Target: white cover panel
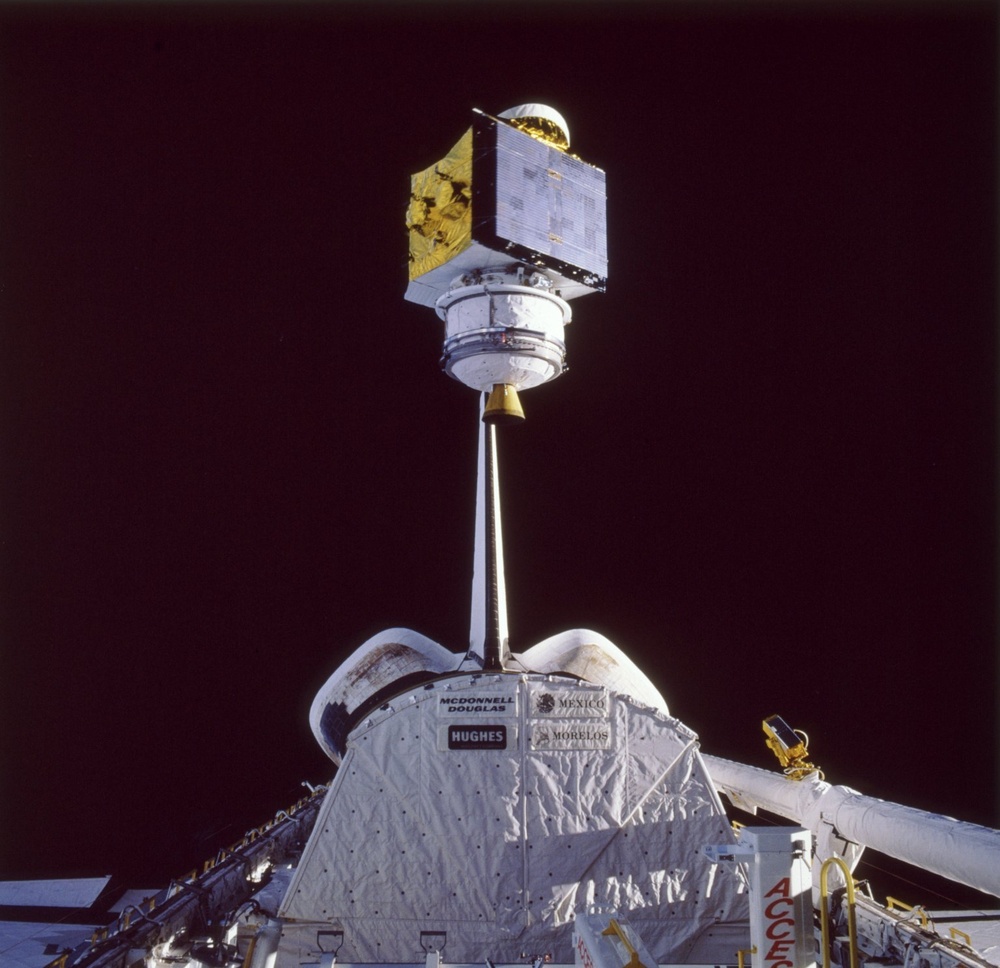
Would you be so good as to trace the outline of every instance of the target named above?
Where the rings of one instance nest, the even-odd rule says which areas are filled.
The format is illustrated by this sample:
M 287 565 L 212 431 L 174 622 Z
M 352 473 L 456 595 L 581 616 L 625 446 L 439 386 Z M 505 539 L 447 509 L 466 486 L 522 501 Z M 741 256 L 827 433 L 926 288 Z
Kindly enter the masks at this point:
M 49 924 L 30 922 L 10 922 L 0 921 L 0 962 L 4 968 L 46 968 L 62 951 L 74 949 L 90 939 L 97 925 Z
M 0 881 L 0 905 L 21 906 L 39 906 L 77 908 L 85 908 L 93 904 L 110 880 L 110 875 L 97 877 L 39 880 L 14 880 Z
M 716 927 L 746 920 L 745 898 L 737 896 L 735 878 L 718 878 L 700 849 L 704 844 L 732 842 L 731 830 L 698 755 L 694 735 L 678 722 L 629 698 L 589 684 L 509 674 L 452 677 L 415 689 L 356 728 L 279 914 L 284 923 L 279 964 L 296 964 L 315 950 L 317 930 L 343 929 L 345 939 L 337 959 L 344 962 L 420 960 L 419 931 L 447 931 L 447 961 L 518 960 L 525 954 L 551 953 L 556 962 L 572 961 L 571 922 L 575 911 L 589 904 L 608 904 L 625 913 L 660 962 L 682 962 L 692 950 L 712 951 L 708 938 Z M 507 737 L 502 749 L 449 749 L 449 725 L 470 727 L 478 735 Z M 732 958 L 730 930 L 725 950 L 703 960 L 721 962 Z

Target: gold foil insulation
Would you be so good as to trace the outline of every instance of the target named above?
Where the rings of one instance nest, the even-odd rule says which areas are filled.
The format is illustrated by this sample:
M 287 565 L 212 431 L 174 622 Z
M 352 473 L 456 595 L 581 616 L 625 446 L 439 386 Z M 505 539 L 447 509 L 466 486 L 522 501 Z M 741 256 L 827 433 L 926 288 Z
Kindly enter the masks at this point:
M 423 171 L 411 176 L 411 194 L 407 217 L 409 240 L 409 279 L 413 280 L 440 266 L 472 244 L 472 160 L 473 132 L 471 127 L 443 159 Z
M 528 104 L 510 110 L 523 116 L 504 119 L 474 111 L 472 126 L 440 161 L 412 176 L 406 217 L 409 257 L 406 300 L 434 308 L 460 279 L 485 272 L 505 272 L 515 265 L 543 272 L 560 298 L 567 300 L 607 288 L 605 173 L 557 146 L 568 142 L 568 127 L 557 113 L 543 105 Z
M 536 139 L 551 145 L 561 150 L 566 150 L 569 145 L 568 137 L 560 126 L 548 118 L 528 116 L 510 119 L 506 122 Z

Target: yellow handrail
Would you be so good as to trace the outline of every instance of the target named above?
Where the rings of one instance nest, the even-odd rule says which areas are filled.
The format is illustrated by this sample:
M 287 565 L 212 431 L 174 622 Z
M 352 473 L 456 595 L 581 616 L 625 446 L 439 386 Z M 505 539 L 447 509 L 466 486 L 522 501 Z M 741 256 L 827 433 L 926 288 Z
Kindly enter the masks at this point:
M 828 873 L 832 863 L 840 867 L 846 883 L 848 906 L 848 932 L 850 959 L 850 968 L 858 968 L 856 920 L 855 915 L 855 891 L 853 877 L 849 868 L 842 858 L 834 856 L 824 861 L 821 868 L 820 880 L 821 931 L 823 954 L 823 968 L 830 968 L 831 958 L 831 944 L 829 936 L 828 887 Z
M 908 912 L 916 913 L 920 920 L 921 928 L 929 928 L 929 918 L 922 906 L 915 906 L 907 904 L 895 898 L 887 896 L 886 900 L 888 910 L 892 911 L 897 906 Z
M 257 944 L 257 940 L 260 933 L 260 930 L 251 937 L 244 960 L 242 964 L 242 968 L 248 968 L 252 965 L 254 952 Z
M 955 941 L 962 939 L 967 947 L 972 948 L 972 941 L 970 936 L 966 933 L 953 926 L 949 930 L 951 939 Z
M 737 951 L 737 956 L 738 968 L 744 968 L 744 959 L 746 955 L 757 954 L 757 947 L 754 946 L 748 949 L 741 949 Z
M 638 953 L 615 918 L 610 919 L 608 928 L 601 933 L 604 935 L 615 935 L 620 939 L 630 956 L 628 964 L 628 968 L 646 968 L 639 959 Z

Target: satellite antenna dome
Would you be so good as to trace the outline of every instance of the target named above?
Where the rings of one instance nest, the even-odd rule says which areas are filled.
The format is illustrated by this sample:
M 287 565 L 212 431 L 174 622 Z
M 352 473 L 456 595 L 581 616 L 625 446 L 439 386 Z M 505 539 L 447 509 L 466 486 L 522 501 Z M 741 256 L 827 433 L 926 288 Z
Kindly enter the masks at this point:
M 568 148 L 570 143 L 568 124 L 560 113 L 550 106 L 536 103 L 520 104 L 498 114 L 499 118 L 510 121 L 513 125 L 539 139 L 564 150 Z

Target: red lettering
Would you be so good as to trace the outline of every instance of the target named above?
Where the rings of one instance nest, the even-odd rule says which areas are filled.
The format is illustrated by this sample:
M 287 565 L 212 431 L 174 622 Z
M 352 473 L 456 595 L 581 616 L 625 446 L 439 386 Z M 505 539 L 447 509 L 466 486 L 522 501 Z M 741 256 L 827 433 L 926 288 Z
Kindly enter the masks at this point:
M 764 897 L 770 897 L 777 893 L 784 897 L 790 897 L 790 878 L 785 877 L 781 879 Z
M 780 925 L 784 924 L 791 925 L 794 930 L 794 920 L 789 918 L 774 919 L 765 931 L 766 936 L 771 939 L 777 939 L 790 938 L 794 937 L 794 931 L 788 931 L 782 934 L 775 933 L 775 929 Z
M 794 938 L 789 939 L 783 939 L 775 940 L 764 959 L 769 961 L 775 958 L 780 958 L 790 948 L 794 945 Z
M 766 920 L 765 936 L 773 942 L 763 961 L 767 968 L 794 968 L 794 962 L 788 958 L 787 951 L 795 945 L 795 919 L 788 916 L 794 913 L 794 901 L 791 895 L 790 878 L 786 877 L 779 880 L 763 897 L 772 899 L 765 907 L 763 913 Z
M 785 905 L 792 906 L 793 902 L 791 898 L 787 897 L 779 897 L 772 901 L 765 909 L 765 916 L 770 919 L 774 919 L 779 917 L 783 914 L 787 914 L 792 913 L 788 910 L 779 912 L 776 910 L 779 905 Z

